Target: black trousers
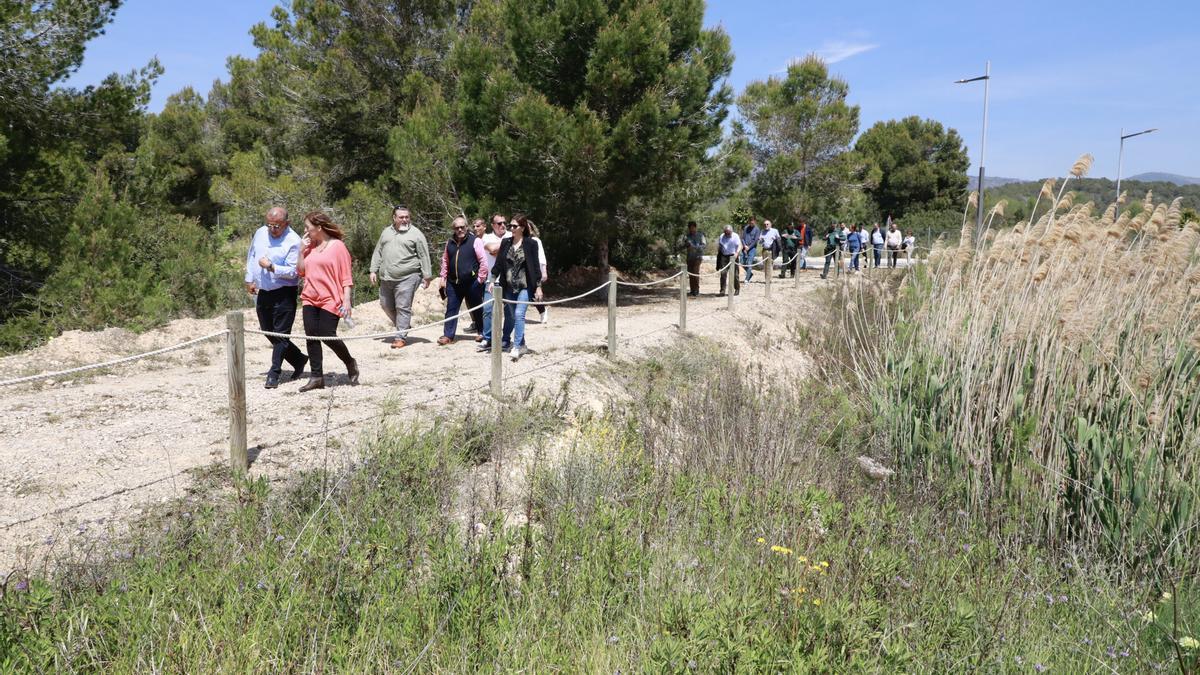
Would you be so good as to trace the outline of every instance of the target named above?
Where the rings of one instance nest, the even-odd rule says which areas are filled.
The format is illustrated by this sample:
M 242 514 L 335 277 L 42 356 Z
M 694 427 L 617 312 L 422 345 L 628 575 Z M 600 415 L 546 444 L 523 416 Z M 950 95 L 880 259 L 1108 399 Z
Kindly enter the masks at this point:
M 305 305 L 303 309 L 303 322 L 305 334 L 309 336 L 320 337 L 330 337 L 335 336 L 340 317 L 336 314 L 315 306 Z M 328 346 L 348 368 L 354 361 L 343 341 L 337 340 L 324 342 L 313 340 L 307 340 L 307 347 L 310 360 L 311 377 L 321 377 L 323 373 L 323 363 L 322 344 Z
M 258 291 L 256 299 L 256 309 L 260 330 L 281 333 L 290 333 L 293 327 L 297 305 L 297 286 L 286 286 L 277 289 L 266 291 Z M 294 367 L 298 368 L 303 365 L 305 356 L 290 339 L 268 336 L 268 341 L 273 345 L 270 374 L 276 377 L 280 376 L 284 359 Z
M 735 258 L 735 254 L 725 254 L 718 252 L 716 260 L 716 266 L 719 271 L 721 269 Z M 740 291 L 740 270 L 735 265 L 734 272 L 734 289 Z M 720 292 L 725 294 L 727 282 L 727 271 L 720 274 Z
M 700 280 L 699 275 L 702 262 L 702 258 L 690 259 L 687 259 L 687 270 L 689 274 L 689 288 L 692 295 L 699 296 Z
M 794 277 L 796 271 L 798 262 L 797 249 L 786 250 L 786 248 L 783 253 L 783 257 L 786 263 L 781 269 L 780 278 L 784 278 L 789 270 Z

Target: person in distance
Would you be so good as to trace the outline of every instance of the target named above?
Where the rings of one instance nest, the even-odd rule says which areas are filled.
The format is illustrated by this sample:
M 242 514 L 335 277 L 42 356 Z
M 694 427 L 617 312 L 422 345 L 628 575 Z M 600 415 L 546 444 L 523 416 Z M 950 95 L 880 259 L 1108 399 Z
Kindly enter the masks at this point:
M 468 232 L 466 218 L 461 216 L 454 219 L 452 226 L 452 235 L 443 248 L 439 280 L 439 289 L 447 301 L 443 334 L 438 340 L 438 345 L 448 345 L 454 342 L 458 321 L 457 316 L 464 301 L 471 310 L 470 314 L 478 325 L 482 325 L 483 284 L 488 274 L 487 259 L 482 240 L 476 238 L 473 232 Z
M 502 290 L 504 305 L 502 348 L 512 352 L 512 360 L 517 361 L 528 352 L 525 340 L 525 316 L 531 297 L 533 301 L 540 301 L 543 296 L 540 284 L 541 278 L 537 244 L 526 235 L 527 219 L 524 215 L 517 214 L 509 223 L 510 237 L 502 240 L 497 255 L 496 275 Z
M 392 343 L 392 348 L 403 348 L 407 343 L 407 334 L 411 325 L 412 305 L 418 284 L 426 289 L 433 278 L 428 243 L 423 233 L 411 223 L 410 210 L 403 206 L 395 206 L 392 213 L 393 223 L 381 232 L 373 253 L 370 269 L 370 283 L 379 286 L 380 305 L 397 332 Z
M 344 235 L 340 227 L 325 213 L 316 210 L 304 216 L 305 234 L 297 271 L 306 282 L 301 293 L 304 333 L 313 337 L 336 337 L 339 319 L 352 317 L 352 294 L 351 257 L 342 240 Z M 327 383 L 323 368 L 322 340 L 308 340 L 307 345 L 311 366 L 310 380 L 300 388 L 301 392 L 324 388 Z M 359 384 L 359 370 L 346 345 L 341 340 L 333 340 L 325 343 L 346 366 L 349 384 Z
M 245 280 L 247 292 L 254 297 L 260 330 L 286 334 L 291 332 L 296 314 L 298 283 L 297 265 L 300 257 L 301 239 L 290 227 L 287 210 L 278 206 L 270 209 L 266 215 L 266 223 L 256 231 L 247 254 Z M 300 379 L 308 358 L 289 338 L 267 336 L 272 346 L 271 364 L 263 387 L 270 389 L 278 387 L 282 371 L 282 364 L 285 360 L 295 368 L 291 380 Z

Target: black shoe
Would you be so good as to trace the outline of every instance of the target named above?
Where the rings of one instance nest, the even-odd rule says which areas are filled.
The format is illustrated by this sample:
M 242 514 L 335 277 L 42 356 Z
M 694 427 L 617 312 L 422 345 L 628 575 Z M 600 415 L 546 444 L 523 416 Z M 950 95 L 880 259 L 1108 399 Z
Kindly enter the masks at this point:
M 325 388 L 325 380 L 323 376 L 312 376 L 305 385 L 304 385 L 298 390 L 301 392 L 306 392 L 312 390 Z
M 309 360 L 308 356 L 303 356 L 299 364 L 294 366 L 294 371 L 290 380 L 293 381 L 300 379 Z
M 357 366 L 356 360 L 352 359 L 347 366 L 347 375 L 349 384 L 354 385 L 358 385 L 360 372 Z
M 490 341 L 485 340 L 478 343 L 477 350 L 479 352 L 491 352 L 491 345 Z
M 726 296 L 726 292 L 724 291 L 722 291 L 717 294 L 718 297 L 722 297 Z
M 269 374 L 266 379 L 264 384 L 264 388 L 269 389 L 276 389 L 279 385 L 279 377 L 273 374 Z

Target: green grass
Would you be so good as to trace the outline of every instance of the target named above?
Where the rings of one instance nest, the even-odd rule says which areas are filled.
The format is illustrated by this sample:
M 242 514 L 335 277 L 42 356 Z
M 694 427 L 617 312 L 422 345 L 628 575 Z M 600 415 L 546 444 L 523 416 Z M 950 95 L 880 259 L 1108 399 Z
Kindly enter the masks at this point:
M 950 503 L 868 483 L 851 469 L 862 436 L 854 427 L 829 422 L 846 414 L 847 398 L 813 388 L 765 391 L 710 343 L 691 339 L 682 347 L 611 372 L 631 397 L 604 414 L 570 416 L 562 402 L 532 399 L 497 410 L 477 411 L 463 423 L 432 431 L 394 430 L 367 441 L 363 461 L 341 473 L 309 472 L 285 489 L 254 481 L 193 511 L 151 522 L 117 547 L 109 563 L 68 565 L 52 578 L 9 577 L 0 600 L 0 671 L 454 671 L 689 672 L 740 671 L 827 672 L 1032 672 L 1038 663 L 1056 673 L 1128 671 L 1196 664 L 1195 652 L 1175 651 L 1171 637 L 1198 626 L 1193 591 L 1178 588 L 1165 603 L 1159 589 L 1121 579 L 1096 558 L 1030 547 L 1017 533 L 998 537 Z M 521 504 L 482 503 L 463 514 L 460 489 L 484 459 L 513 461 L 519 450 L 538 459 L 551 439 L 566 448 L 552 461 L 537 459 Z

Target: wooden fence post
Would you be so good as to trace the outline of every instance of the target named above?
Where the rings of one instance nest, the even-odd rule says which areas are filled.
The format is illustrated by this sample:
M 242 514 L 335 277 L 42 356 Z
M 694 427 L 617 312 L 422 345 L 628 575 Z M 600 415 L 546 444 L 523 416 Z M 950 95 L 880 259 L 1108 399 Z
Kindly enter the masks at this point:
M 678 327 L 680 332 L 686 332 L 686 310 L 687 296 L 690 280 L 686 261 L 681 264 L 681 270 L 679 294 L 679 323 Z
M 228 394 L 229 422 L 229 444 L 231 471 L 235 479 L 244 476 L 248 470 L 245 371 L 244 318 L 240 311 L 232 311 L 226 314 L 227 331 L 226 338 Z
M 771 254 L 768 251 L 764 256 L 765 291 L 765 298 L 769 300 L 771 298 L 773 259 Z
M 799 289 L 800 287 L 800 276 L 798 273 L 801 269 L 801 263 L 803 262 L 806 270 L 807 255 L 800 257 L 803 250 L 803 242 L 801 242 L 801 246 L 797 250 L 797 259 L 793 261 L 793 268 L 792 266 L 794 288 Z M 808 252 L 804 251 L 805 255 Z
M 616 319 L 617 297 L 617 273 L 614 271 L 610 271 L 609 276 L 608 301 L 608 355 L 610 358 L 616 355 Z
M 498 399 L 502 397 L 502 353 L 501 349 L 503 313 L 504 307 L 502 300 L 502 290 L 497 280 L 491 283 L 492 305 L 491 312 L 492 316 L 490 341 L 491 345 L 491 395 Z

